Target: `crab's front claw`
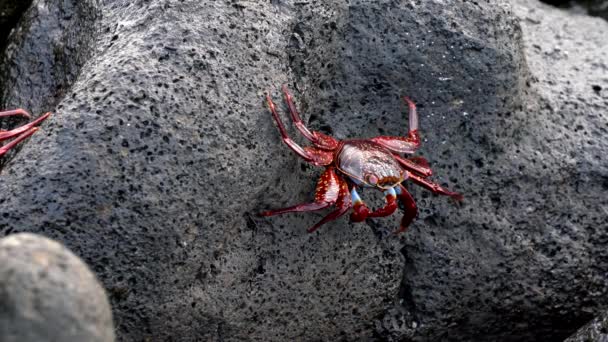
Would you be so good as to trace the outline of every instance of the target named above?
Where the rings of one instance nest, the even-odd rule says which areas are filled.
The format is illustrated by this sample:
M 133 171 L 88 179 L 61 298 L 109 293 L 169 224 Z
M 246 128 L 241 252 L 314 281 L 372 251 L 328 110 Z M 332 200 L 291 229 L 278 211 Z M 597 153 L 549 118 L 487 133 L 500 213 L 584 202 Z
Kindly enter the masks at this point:
M 0 142 L 13 138 L 16 138 L 9 143 L 5 145 L 0 147 L 0 158 L 2 157 L 12 148 L 35 133 L 38 129 L 38 125 L 48 118 L 51 114 L 50 112 L 45 114 L 33 121 L 27 124 L 14 129 L 9 131 L 0 131 Z M 29 118 L 30 117 L 28 113 L 20 109 L 10 111 L 0 112 L 0 117 L 7 116 L 15 116 L 19 115 L 24 116 Z
M 351 213 L 350 218 L 351 222 L 361 222 L 363 221 L 369 216 L 370 212 L 369 208 L 364 204 L 362 203 L 357 203 L 359 204 L 355 204 L 353 208 L 353 212 Z
M 370 214 L 370 210 L 361 199 L 354 187 L 351 191 L 351 198 L 353 205 L 353 211 L 350 216 L 351 222 L 361 222 L 365 220 Z

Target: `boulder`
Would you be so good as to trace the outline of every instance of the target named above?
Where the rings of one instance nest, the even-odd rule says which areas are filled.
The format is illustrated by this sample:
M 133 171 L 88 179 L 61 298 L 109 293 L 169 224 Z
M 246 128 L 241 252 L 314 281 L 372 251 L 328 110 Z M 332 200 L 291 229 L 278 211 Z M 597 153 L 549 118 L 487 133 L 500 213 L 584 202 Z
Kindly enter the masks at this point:
M 389 307 L 398 292 L 403 260 L 394 240 L 381 240 L 365 225 L 349 225 L 343 220 L 327 226 L 317 234 L 306 234 L 306 229 L 320 219 L 319 215 L 293 215 L 268 221 L 254 216 L 264 208 L 309 200 L 319 171 L 305 170 L 282 143 L 262 98 L 265 90 L 289 81 L 288 34 L 293 8 L 284 4 L 256 3 L 212 3 L 203 6 L 199 1 L 134 2 L 116 1 L 99 4 L 100 26 L 93 52 L 49 120 L 4 169 L 0 184 L 1 232 L 40 231 L 63 242 L 90 263 L 110 293 L 120 340 L 241 340 L 247 338 L 257 340 L 317 339 L 331 337 L 368 338 L 373 332 L 373 320 Z M 35 84 L 28 101 L 46 101 L 34 94 L 46 94 L 50 89 L 34 74 L 25 74 L 29 82 L 13 82 L 11 72 L 6 84 L 13 84 L 10 103 L 17 105 L 27 92 L 26 84 Z M 17 54 L 25 43 L 16 40 L 12 47 Z M 35 44 L 36 36 L 24 38 Z
M 6 342 L 71 341 L 110 342 L 114 341 L 114 332 L 110 306 L 104 290 L 95 276 L 83 261 L 59 243 L 38 235 L 27 233 L 19 233 L 0 239 L 0 340 Z

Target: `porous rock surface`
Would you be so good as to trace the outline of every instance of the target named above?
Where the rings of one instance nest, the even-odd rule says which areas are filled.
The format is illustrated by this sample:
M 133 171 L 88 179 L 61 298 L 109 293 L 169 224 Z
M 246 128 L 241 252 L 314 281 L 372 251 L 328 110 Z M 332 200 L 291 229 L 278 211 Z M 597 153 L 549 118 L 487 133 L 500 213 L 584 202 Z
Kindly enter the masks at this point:
M 575 333 L 563 341 L 565 342 L 608 342 L 608 316 L 605 312 L 603 314 L 594 319 L 590 322 L 582 327 Z
M 315 181 L 310 172 L 300 172 L 300 162 L 283 146 L 262 99 L 264 89 L 290 81 L 287 62 L 291 8 L 268 3 L 238 2 L 163 1 L 159 2 L 108 1 L 99 5 L 101 29 L 92 50 L 93 54 L 47 124 L 2 171 L 0 227 L 3 233 L 26 230 L 42 232 L 59 239 L 90 263 L 110 292 L 120 340 L 272 340 L 315 339 L 335 337 L 364 338 L 373 333 L 373 321 L 396 299 L 402 270 L 402 258 L 395 240 L 380 240 L 364 225 L 349 226 L 342 221 L 327 226 L 318 234 L 307 234 L 305 230 L 321 217 L 313 214 L 266 220 L 255 219 L 255 213 L 267 207 L 308 200 Z M 31 90 L 15 82 L 11 93 L 25 97 Z M 16 107 L 19 99 L 7 101 Z
M 608 173 L 601 157 L 605 152 L 606 64 L 606 23 L 532 2 L 354 1 L 207 2 L 170 0 L 155 2 L 105 1 L 96 5 L 101 15 L 94 45 L 82 44 L 92 55 L 57 108 L 57 113 L 5 168 L 0 182 L 1 232 L 39 230 L 64 242 L 90 263 L 110 292 L 120 340 L 327 340 L 334 339 L 515 341 L 563 339 L 591 318 L 592 312 L 607 302 L 605 281 L 607 228 L 604 222 Z M 262 99 L 268 88 L 279 103 L 278 84 L 288 83 L 309 126 L 342 138 L 405 134 L 406 122 L 399 96 L 407 94 L 418 103 L 424 144 L 419 152 L 432 163 L 438 182 L 466 195 L 461 206 L 411 186 L 421 212 L 408 233 L 396 238 L 386 234 L 398 226 L 399 215 L 355 225 L 341 219 L 309 235 L 304 230 L 322 217 L 312 213 L 260 219 L 255 212 L 311 200 L 318 169 L 307 166 L 283 145 Z M 25 95 L 40 86 L 32 75 L 34 86 L 17 83 L 11 93 Z M 362 195 L 377 206 L 380 196 L 366 190 Z
M 57 242 L 38 235 L 27 233 L 19 233 L 0 239 L 0 340 L 4 342 L 72 341 L 111 342 L 115 340 L 110 306 L 105 291 L 95 276 L 83 261 Z

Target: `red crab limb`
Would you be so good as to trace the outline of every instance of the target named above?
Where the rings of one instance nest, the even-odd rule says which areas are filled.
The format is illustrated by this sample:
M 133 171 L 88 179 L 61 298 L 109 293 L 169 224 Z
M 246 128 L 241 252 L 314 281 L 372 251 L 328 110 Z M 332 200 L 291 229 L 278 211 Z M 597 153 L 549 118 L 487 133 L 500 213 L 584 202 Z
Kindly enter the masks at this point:
M 416 156 L 412 156 L 414 157 L 409 157 L 408 160 L 416 164 L 425 168 L 430 169 L 430 164 L 424 157 Z
M 340 183 L 342 181 L 335 172 L 334 167 L 328 167 L 324 173 L 321 176 L 317 183 L 315 194 L 315 201 L 312 203 L 308 203 L 296 205 L 289 207 L 280 209 L 265 211 L 260 214 L 262 216 L 271 216 L 291 212 L 295 212 L 316 211 L 327 207 L 335 203 L 338 199 L 340 188 Z
M 315 131 L 310 131 L 305 125 L 298 114 L 297 109 L 293 101 L 293 97 L 288 91 L 286 85 L 282 85 L 282 90 L 286 99 L 292 119 L 296 127 L 304 137 L 320 148 L 328 150 L 333 150 L 338 147 L 338 142 L 332 137 L 326 135 L 322 133 Z
M 397 189 L 398 197 L 404 208 L 404 215 L 400 224 L 400 229 L 393 233 L 398 234 L 406 231 L 410 224 L 417 215 L 417 207 L 415 202 L 413 198 L 404 186 L 400 184 Z
M 380 136 L 370 139 L 371 140 L 397 153 L 406 153 L 410 154 L 415 152 L 420 147 L 420 139 L 418 131 L 418 116 L 414 102 L 407 97 L 403 97 L 409 108 L 409 131 L 407 137 L 389 136 Z
M 10 149 L 30 136 L 37 131 L 38 128 L 36 126 L 49 117 L 52 113 L 46 113 L 32 122 L 9 131 L 0 131 L 0 142 L 8 139 L 15 138 L 14 140 L 4 146 L 0 147 L 0 157 L 6 154 Z M 7 116 L 21 115 L 26 117 L 30 117 L 28 113 L 21 109 L 11 110 L 13 111 L 0 112 L 0 117 Z
M 34 127 L 20 135 L 15 139 L 9 143 L 1 147 L 0 148 L 0 157 L 4 156 L 9 150 L 21 142 L 29 137 L 37 131 L 39 129 L 36 127 Z
M 398 206 L 397 201 L 396 193 L 394 189 L 390 188 L 384 192 L 385 196 L 386 203 L 384 207 L 378 209 L 371 213 L 370 213 L 368 217 L 383 217 L 388 216 L 395 212 Z
M 338 176 L 340 184 L 338 198 L 336 204 L 337 209 L 326 216 L 320 221 L 312 227 L 307 230 L 310 233 L 314 232 L 317 229 L 322 225 L 338 218 L 345 214 L 352 206 L 351 197 L 346 181 L 345 181 Z
M 370 210 L 360 198 L 354 187 L 351 191 L 353 206 L 353 212 L 350 217 L 352 222 L 360 222 L 368 218 L 373 217 L 383 217 L 391 215 L 396 210 L 398 206 L 397 201 L 397 196 L 396 191 L 392 188 L 385 191 L 385 195 L 386 203 L 383 207 L 378 209 L 371 213 Z
M 25 117 L 29 119 L 31 118 L 31 116 L 28 112 L 24 110 L 19 108 L 19 109 L 12 110 L 0 112 L 0 117 L 7 116 L 15 116 L 20 115 Z
M 396 154 L 393 154 L 393 157 L 405 168 L 409 171 L 417 172 L 424 177 L 428 177 L 432 175 L 432 170 L 428 167 L 428 163 L 424 164 L 415 162 L 413 158 L 407 159 L 400 156 Z M 420 158 L 426 162 L 425 158 L 418 157 Z
M 351 199 L 353 206 L 353 211 L 350 216 L 351 222 L 361 222 L 365 220 L 369 216 L 370 212 L 369 208 L 366 205 L 361 199 L 357 192 L 355 186 L 351 190 Z
M 463 196 L 458 193 L 452 192 L 442 187 L 438 184 L 430 181 L 414 174 L 410 174 L 410 179 L 415 183 L 424 187 L 432 192 L 436 194 L 445 195 L 449 196 L 458 201 L 463 200 Z
M 333 159 L 333 155 L 332 152 L 322 150 L 309 147 L 306 150 L 293 141 L 288 135 L 284 126 L 277 113 L 276 108 L 269 95 L 266 95 L 266 99 L 269 107 L 274 118 L 278 126 L 283 141 L 295 152 L 301 157 L 314 165 L 318 166 L 322 166 L 329 165 Z M 314 153 L 310 153 L 310 151 L 314 151 Z

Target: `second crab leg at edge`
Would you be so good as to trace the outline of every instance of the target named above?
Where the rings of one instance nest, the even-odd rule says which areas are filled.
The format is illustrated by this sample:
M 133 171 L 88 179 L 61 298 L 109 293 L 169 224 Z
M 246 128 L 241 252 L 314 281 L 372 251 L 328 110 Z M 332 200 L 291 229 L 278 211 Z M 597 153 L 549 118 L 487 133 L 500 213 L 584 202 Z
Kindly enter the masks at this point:
M 9 150 L 15 146 L 35 133 L 38 129 L 36 126 L 49 117 L 51 114 L 50 112 L 45 114 L 33 121 L 25 125 L 19 127 L 15 129 L 8 131 L 0 131 L 0 142 L 8 139 L 16 137 L 14 140 L 7 144 L 0 147 L 0 157 L 4 156 Z M 27 112 L 21 109 L 15 110 L 0 112 L 0 117 L 21 115 L 27 118 L 31 117 Z

